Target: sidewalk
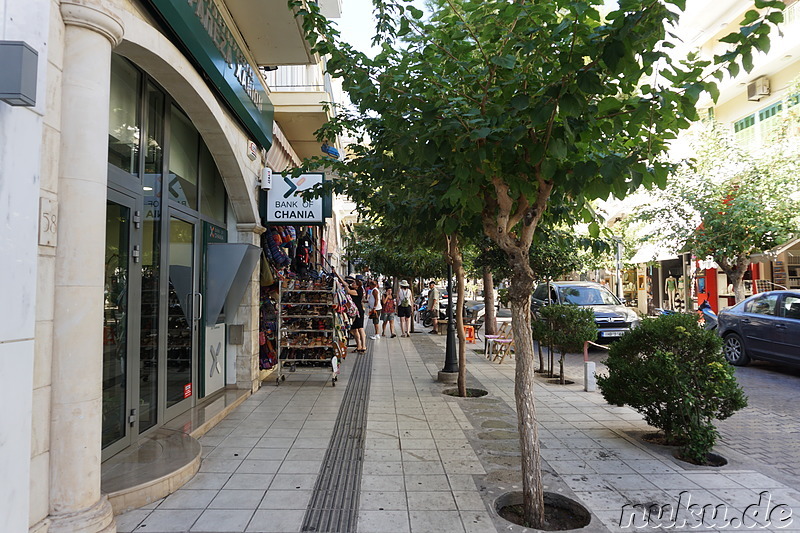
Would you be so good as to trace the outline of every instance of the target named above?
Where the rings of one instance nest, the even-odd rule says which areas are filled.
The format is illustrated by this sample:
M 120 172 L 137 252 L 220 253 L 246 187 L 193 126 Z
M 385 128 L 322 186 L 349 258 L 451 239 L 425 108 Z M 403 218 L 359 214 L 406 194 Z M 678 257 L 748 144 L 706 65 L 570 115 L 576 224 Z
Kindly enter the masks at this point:
M 280 387 L 270 381 L 200 440 L 205 456 L 199 473 L 180 490 L 161 501 L 116 517 L 119 532 L 242 532 L 357 531 L 361 533 L 492 533 L 500 531 L 530 531 L 499 518 L 493 508 L 494 500 L 506 492 L 520 490 L 519 453 L 513 395 L 514 360 L 507 358 L 503 364 L 489 363 L 478 351 L 481 345 L 468 345 L 469 386 L 488 390 L 488 397 L 461 399 L 440 394 L 447 386 L 434 381 L 444 359 L 444 336 L 414 334 L 409 338 L 371 340 L 367 356 L 348 355 L 336 388 L 325 374 L 289 374 Z M 583 392 L 581 359 L 575 356 L 565 372 L 576 384 L 563 386 L 536 381 L 537 411 L 546 489 L 579 500 L 594 516 L 586 532 L 631 531 L 637 525 L 651 531 L 730 531 L 747 508 L 752 516 L 762 491 L 770 491 L 770 504 L 762 499 L 759 515 L 753 515 L 744 525 L 761 524 L 772 509 L 773 525 L 759 531 L 800 531 L 800 492 L 744 467 L 747 458 L 727 456 L 731 464 L 719 469 L 691 466 L 672 458 L 668 450 L 641 442 L 636 436 L 649 429 L 636 411 L 606 404 L 599 392 Z M 636 517 L 630 504 L 677 504 L 681 497 L 677 523 L 665 516 L 658 527 L 654 519 L 645 524 L 641 507 Z M 727 511 L 727 518 L 706 519 L 713 527 L 693 527 L 690 504 Z M 775 524 L 783 511 L 794 511 L 793 523 L 779 529 Z M 366 431 L 352 422 L 366 400 Z M 369 395 L 353 395 L 353 391 L 366 386 Z

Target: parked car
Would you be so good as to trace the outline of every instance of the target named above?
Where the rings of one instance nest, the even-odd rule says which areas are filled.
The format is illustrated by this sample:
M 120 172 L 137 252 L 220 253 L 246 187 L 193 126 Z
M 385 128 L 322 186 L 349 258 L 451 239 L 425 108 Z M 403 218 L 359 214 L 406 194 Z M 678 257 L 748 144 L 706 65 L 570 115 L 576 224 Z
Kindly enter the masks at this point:
M 535 317 L 539 308 L 552 303 L 559 304 L 569 304 L 591 308 L 595 316 L 595 321 L 598 331 L 598 342 L 610 341 L 621 336 L 632 328 L 638 326 L 640 320 L 638 314 L 633 310 L 628 308 L 610 291 L 598 283 L 573 281 L 556 281 L 550 283 L 550 294 L 548 298 L 548 283 L 542 283 L 537 286 L 532 296 L 532 311 Z
M 723 351 L 727 360 L 733 365 L 747 365 L 751 360 L 758 359 L 789 363 L 800 364 L 800 291 L 779 290 L 760 293 L 750 297 L 730 308 L 721 311 L 719 315 L 719 333 L 724 339 Z

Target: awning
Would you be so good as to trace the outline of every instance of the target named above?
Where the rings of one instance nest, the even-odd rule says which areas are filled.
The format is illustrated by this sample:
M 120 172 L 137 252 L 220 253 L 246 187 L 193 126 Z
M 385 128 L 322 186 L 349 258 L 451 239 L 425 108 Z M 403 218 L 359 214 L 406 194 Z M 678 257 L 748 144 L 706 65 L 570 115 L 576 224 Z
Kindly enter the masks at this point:
M 777 260 L 777 256 L 798 245 L 800 245 L 800 237 L 789 241 L 779 246 L 777 246 L 769 250 L 762 253 L 757 253 L 750 256 L 751 262 L 772 261 Z
M 254 245 L 243 243 L 209 243 L 207 252 L 208 264 L 208 272 L 205 299 L 205 310 L 206 324 L 211 325 L 215 324 L 224 306 L 230 312 L 234 313 L 241 302 L 248 284 L 260 258 L 261 249 Z

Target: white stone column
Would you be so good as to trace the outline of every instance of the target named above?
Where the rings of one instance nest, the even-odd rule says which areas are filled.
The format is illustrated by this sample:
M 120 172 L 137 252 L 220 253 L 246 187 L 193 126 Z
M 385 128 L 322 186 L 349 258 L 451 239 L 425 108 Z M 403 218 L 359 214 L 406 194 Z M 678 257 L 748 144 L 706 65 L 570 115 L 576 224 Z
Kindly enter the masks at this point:
M 58 194 L 59 212 L 58 244 L 56 258 L 52 382 L 50 505 L 50 533 L 114 532 L 116 528 L 111 507 L 101 490 L 102 373 L 103 369 L 102 335 L 109 103 L 111 50 L 122 40 L 123 28 L 121 20 L 101 0 L 61 0 L 61 14 L 65 25 L 62 81 L 61 142 Z

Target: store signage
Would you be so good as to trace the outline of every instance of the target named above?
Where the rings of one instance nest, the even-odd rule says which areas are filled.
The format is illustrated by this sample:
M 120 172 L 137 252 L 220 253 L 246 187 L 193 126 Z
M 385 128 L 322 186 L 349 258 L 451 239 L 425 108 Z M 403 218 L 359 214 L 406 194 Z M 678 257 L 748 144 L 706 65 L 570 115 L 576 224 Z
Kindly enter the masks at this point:
M 151 4 L 169 25 L 248 130 L 263 148 L 269 149 L 272 143 L 273 107 L 268 98 L 267 92 L 255 67 L 251 65 L 227 24 L 215 0 L 150 0 Z
M 192 383 L 189 383 L 184 385 L 184 391 L 183 396 L 184 398 L 188 398 L 192 396 Z
M 308 200 L 302 198 L 302 193 L 324 182 L 324 173 L 313 173 L 303 174 L 295 178 L 290 175 L 274 173 L 272 177 L 272 186 L 267 195 L 266 218 L 268 223 L 280 224 L 285 223 L 310 224 L 320 224 L 324 223 L 323 208 L 323 198 L 315 198 Z

